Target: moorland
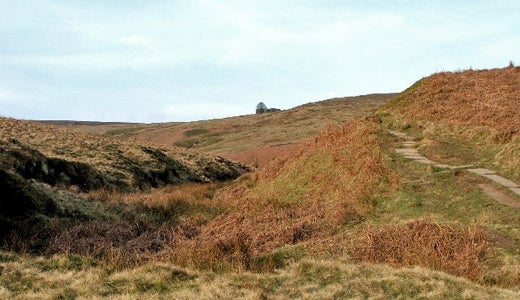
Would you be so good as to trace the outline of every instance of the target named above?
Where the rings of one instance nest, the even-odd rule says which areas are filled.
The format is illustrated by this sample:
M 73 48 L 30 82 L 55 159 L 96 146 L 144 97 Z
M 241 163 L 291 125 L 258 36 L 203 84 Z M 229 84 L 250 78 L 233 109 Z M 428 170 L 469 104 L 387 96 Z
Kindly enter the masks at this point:
M 184 123 L 140 124 L 80 122 L 39 122 L 0 118 L 0 298 L 69 299 L 81 298 L 266 299 L 425 299 L 514 299 L 520 297 L 520 207 L 520 192 L 468 171 L 469 168 L 485 168 L 520 184 L 520 68 L 511 66 L 499 69 L 440 72 L 421 79 L 401 93 L 338 98 L 310 103 L 284 111 Z M 438 164 L 420 163 L 395 151 L 412 140 L 420 154 Z M 405 134 L 410 140 L 401 139 L 391 132 Z

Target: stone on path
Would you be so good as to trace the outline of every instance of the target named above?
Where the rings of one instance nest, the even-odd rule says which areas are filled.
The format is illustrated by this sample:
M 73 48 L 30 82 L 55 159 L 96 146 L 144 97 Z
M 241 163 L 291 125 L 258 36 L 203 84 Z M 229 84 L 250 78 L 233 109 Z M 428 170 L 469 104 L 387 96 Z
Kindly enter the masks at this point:
M 501 185 L 505 187 L 512 188 L 519 188 L 519 186 L 515 183 L 501 176 L 494 174 L 485 174 L 481 176 L 483 176 L 496 182 Z
M 407 134 L 396 131 L 393 131 L 389 130 L 388 132 L 392 134 L 393 135 L 406 140 L 411 140 L 411 136 L 410 138 Z
M 397 153 L 404 154 L 419 154 L 418 150 L 414 148 L 403 148 L 399 149 L 395 149 L 396 154 Z
M 474 173 L 478 175 L 485 175 L 496 174 L 496 172 L 495 171 L 483 168 L 477 168 L 473 169 L 468 169 L 468 171 Z
M 416 160 L 414 161 L 425 164 L 434 164 L 436 163 L 426 158 L 422 159 Z
M 435 164 L 434 166 L 436 167 L 443 168 L 445 169 L 452 168 L 451 166 L 444 164 Z
M 520 195 L 520 188 L 510 188 L 510 190 L 519 195 Z
M 417 146 L 417 143 L 415 142 L 404 142 L 403 145 L 403 147 L 409 148 L 413 148 Z

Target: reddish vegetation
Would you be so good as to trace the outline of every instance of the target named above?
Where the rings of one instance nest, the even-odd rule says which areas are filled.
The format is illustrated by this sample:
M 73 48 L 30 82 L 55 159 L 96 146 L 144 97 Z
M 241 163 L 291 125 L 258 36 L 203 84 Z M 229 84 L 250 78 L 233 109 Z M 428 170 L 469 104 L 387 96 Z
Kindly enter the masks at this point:
M 375 137 L 378 131 L 377 124 L 362 120 L 354 120 L 342 126 L 330 127 L 317 137 L 315 141 L 295 156 L 273 162 L 259 172 L 258 178 L 223 192 L 216 198 L 234 208 L 234 212 L 220 216 L 202 227 L 198 236 L 181 241 L 173 251 L 177 261 L 202 266 L 216 266 L 221 267 L 227 263 L 232 266 L 242 268 L 254 268 L 252 258 L 259 255 L 268 253 L 279 247 L 330 236 L 334 229 L 344 224 L 361 222 L 373 209 L 371 198 L 381 190 L 392 190 L 392 172 L 383 166 L 379 144 Z
M 385 263 L 396 266 L 411 266 L 418 265 L 447 272 L 457 276 L 462 276 L 472 279 L 478 279 L 482 273 L 482 263 L 489 244 L 484 238 L 482 230 L 478 228 L 456 229 L 449 226 L 435 223 L 428 217 L 401 225 L 387 225 L 381 228 L 368 227 L 365 232 L 365 236 L 352 247 L 353 256 L 356 260 L 377 263 Z
M 392 106 L 398 112 L 416 120 L 444 121 L 449 124 L 475 126 L 487 126 L 498 130 L 505 137 L 520 133 L 520 67 L 507 67 L 509 68 L 476 71 L 472 70 L 460 72 L 447 72 L 435 74 L 422 80 L 399 96 Z
M 271 145 L 261 146 L 253 149 L 234 153 L 226 154 L 226 157 L 236 161 L 239 161 L 248 165 L 259 167 L 268 165 L 271 161 L 278 160 L 284 157 L 288 157 L 292 156 L 300 151 L 303 145 L 299 143 L 294 144 L 290 143 L 291 144 Z

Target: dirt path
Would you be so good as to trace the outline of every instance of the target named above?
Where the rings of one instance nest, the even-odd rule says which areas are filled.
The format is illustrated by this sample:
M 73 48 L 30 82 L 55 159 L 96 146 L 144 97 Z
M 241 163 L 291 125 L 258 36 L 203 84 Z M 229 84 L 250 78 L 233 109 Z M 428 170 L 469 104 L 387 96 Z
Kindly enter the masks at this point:
M 497 189 L 494 185 L 486 183 L 480 183 L 482 184 L 478 184 L 478 185 L 482 190 L 485 194 L 496 201 L 514 208 L 520 208 L 520 201 L 515 200 L 514 198 L 507 194 Z
M 456 166 L 452 166 L 435 162 L 420 154 L 417 149 L 417 142 L 414 142 L 412 137 L 409 136 L 404 133 L 396 131 L 388 131 L 393 135 L 401 139 L 405 140 L 402 144 L 403 148 L 395 149 L 396 153 L 400 154 L 407 158 L 423 164 L 432 165 L 436 167 L 448 169 L 463 169 L 477 175 L 493 181 L 497 184 L 502 186 L 508 189 L 512 192 L 520 196 L 520 185 L 506 178 L 499 175 L 495 171 L 483 168 L 475 168 L 471 165 Z M 491 184 L 487 183 L 480 183 L 478 185 L 485 194 L 496 201 L 514 208 L 520 208 L 520 202 L 513 197 L 501 191 Z

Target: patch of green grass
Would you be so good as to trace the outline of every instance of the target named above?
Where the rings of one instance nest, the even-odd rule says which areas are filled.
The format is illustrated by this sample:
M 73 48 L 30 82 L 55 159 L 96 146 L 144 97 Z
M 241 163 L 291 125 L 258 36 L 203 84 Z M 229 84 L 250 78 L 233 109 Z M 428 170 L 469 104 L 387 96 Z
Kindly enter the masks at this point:
M 145 128 L 140 126 L 139 126 L 137 127 L 126 127 L 115 129 L 109 130 L 104 133 L 106 135 L 111 136 L 122 135 L 126 135 L 133 134 Z
M 187 137 L 191 137 L 200 135 L 209 133 L 209 130 L 204 128 L 193 128 L 195 129 L 190 129 L 183 132 L 183 135 Z
M 482 147 L 454 135 L 446 133 L 443 134 L 438 132 L 433 135 L 428 135 L 429 143 L 420 147 L 420 151 L 425 155 L 431 159 L 438 162 L 454 165 L 468 164 L 481 165 L 490 165 L 497 151 L 495 149 L 488 147 Z
M 70 300 L 77 299 L 79 295 L 77 291 L 73 289 L 67 288 L 64 289 L 64 290 L 55 297 L 55 299 L 64 300 Z
M 252 269 L 256 271 L 264 272 L 268 271 L 272 271 L 276 269 L 280 269 L 286 267 L 289 263 L 301 260 L 304 256 L 304 252 L 301 246 L 288 246 L 286 247 L 280 248 L 270 253 L 261 255 L 254 257 L 252 265 Z
M 3 263 L 17 261 L 20 257 L 19 255 L 13 252 L 8 252 L 0 251 L 0 263 Z
M 58 258 L 40 259 L 34 261 L 34 267 L 43 272 L 48 271 L 59 270 L 63 271 L 65 270 L 69 271 L 73 270 L 78 271 L 96 267 L 100 264 L 98 261 L 90 257 L 85 256 L 76 254 L 70 254 L 62 258 Z
M 179 147 L 186 148 L 192 148 L 200 144 L 200 140 L 198 139 L 185 139 L 187 140 L 182 140 L 174 142 L 174 145 Z

